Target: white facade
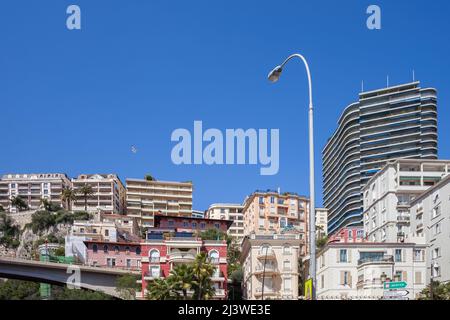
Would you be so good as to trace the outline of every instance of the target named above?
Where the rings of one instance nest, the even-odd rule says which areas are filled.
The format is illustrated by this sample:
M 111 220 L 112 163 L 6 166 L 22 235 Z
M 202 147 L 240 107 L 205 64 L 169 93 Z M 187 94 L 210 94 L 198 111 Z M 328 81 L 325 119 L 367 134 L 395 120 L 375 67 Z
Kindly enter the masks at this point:
M 449 248 L 450 234 L 450 176 L 448 176 L 436 185 L 428 190 L 412 202 L 410 211 L 411 215 L 411 236 L 420 237 L 425 237 L 427 245 L 427 284 L 432 278 L 434 281 L 445 282 L 450 281 L 450 252 Z
M 328 225 L 327 220 L 328 222 L 328 210 L 324 208 L 316 208 L 315 212 L 316 222 L 316 233 L 318 236 L 322 236 L 327 235 Z
M 450 161 L 436 160 L 400 159 L 387 164 L 384 168 L 373 177 L 369 181 L 363 189 L 364 225 L 365 234 L 370 242 L 403 242 L 410 231 L 410 221 L 409 206 L 411 201 L 429 188 L 437 183 L 450 172 Z
M 13 212 L 17 212 L 17 208 L 11 206 L 11 199 L 14 197 L 21 197 L 28 205 L 31 210 L 37 209 L 40 207 L 42 199 L 46 199 L 54 204 L 59 205 L 64 208 L 66 208 L 66 204 L 61 200 L 61 196 L 63 188 L 72 186 L 66 174 L 58 173 L 40 173 L 38 174 L 7 174 L 3 175 L 0 181 L 0 204 L 4 209 L 6 211 Z
M 415 299 L 426 286 L 426 278 L 425 244 L 403 243 L 370 243 L 329 243 L 317 256 L 317 299 L 383 299 L 383 281 L 403 281 L 407 283 L 405 290 L 409 291 L 408 298 Z
M 212 219 L 229 220 L 234 221 L 230 227 L 227 232 L 231 236 L 235 239 L 236 243 L 241 244 L 244 237 L 243 205 L 237 204 L 217 203 L 210 206 L 207 211 L 207 218 Z

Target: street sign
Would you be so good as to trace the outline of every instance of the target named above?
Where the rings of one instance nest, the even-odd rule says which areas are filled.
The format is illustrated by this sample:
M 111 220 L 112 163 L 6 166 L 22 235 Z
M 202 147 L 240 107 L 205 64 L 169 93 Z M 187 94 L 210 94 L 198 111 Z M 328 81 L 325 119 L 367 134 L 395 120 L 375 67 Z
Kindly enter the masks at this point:
M 384 293 L 384 297 L 403 297 L 408 295 L 409 293 L 409 291 L 407 290 L 393 290 L 391 291 L 385 291 Z
M 384 289 L 397 289 L 406 288 L 407 284 L 406 282 L 402 281 L 398 282 L 385 282 L 384 285 Z

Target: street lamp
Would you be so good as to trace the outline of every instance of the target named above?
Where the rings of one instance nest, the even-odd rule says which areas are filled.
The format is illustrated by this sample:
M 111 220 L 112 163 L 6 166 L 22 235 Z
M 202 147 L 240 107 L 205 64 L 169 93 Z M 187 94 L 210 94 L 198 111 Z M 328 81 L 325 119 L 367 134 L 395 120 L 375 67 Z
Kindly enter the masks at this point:
M 312 84 L 310 72 L 308 64 L 306 60 L 302 55 L 297 53 L 291 55 L 280 65 L 276 67 L 269 73 L 268 78 L 271 82 L 277 82 L 279 79 L 286 63 L 294 57 L 300 58 L 303 62 L 306 68 L 309 88 L 309 155 L 310 171 L 309 175 L 310 183 L 310 222 L 310 274 L 312 281 L 312 299 L 316 300 L 316 248 L 315 225 L 315 185 L 314 162 L 314 149 L 313 126 L 313 114 L 312 91 Z

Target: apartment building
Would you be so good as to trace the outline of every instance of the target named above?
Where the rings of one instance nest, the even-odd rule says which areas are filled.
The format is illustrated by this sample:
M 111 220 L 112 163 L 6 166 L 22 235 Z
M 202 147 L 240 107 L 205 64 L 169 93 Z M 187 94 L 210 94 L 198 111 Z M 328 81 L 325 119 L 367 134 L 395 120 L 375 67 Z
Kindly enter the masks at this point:
M 327 235 L 328 231 L 327 223 L 328 215 L 328 210 L 325 208 L 316 208 L 315 212 L 316 224 L 316 234 L 318 238 L 322 237 Z
M 294 229 L 299 232 L 299 238 L 308 244 L 308 226 L 309 204 L 309 198 L 292 193 L 282 193 L 270 191 L 256 191 L 246 198 L 243 209 L 244 223 L 244 235 L 249 235 L 253 233 L 270 235 L 283 233 L 286 230 Z M 306 247 L 300 251 L 306 254 Z
M 157 212 L 164 215 L 177 215 L 187 217 L 192 217 L 192 196 L 193 186 L 191 182 L 175 182 L 151 180 L 139 179 L 126 179 L 126 186 L 127 194 L 126 199 L 127 215 L 137 218 L 140 225 L 146 228 L 153 226 L 154 216 Z
M 192 210 L 192 217 L 197 218 L 205 218 L 205 211 L 197 210 Z
M 126 191 L 124 186 L 119 177 L 115 174 L 82 174 L 75 178 L 72 179 L 72 188 L 76 191 L 85 185 L 91 186 L 93 193 L 87 198 L 87 212 L 93 212 L 101 211 L 103 212 L 113 214 L 125 214 L 125 207 Z M 76 198 L 72 205 L 72 210 L 77 211 L 85 210 L 85 200 L 82 194 L 77 193 Z
M 207 217 L 211 219 L 229 220 L 234 221 L 228 230 L 228 234 L 234 239 L 237 244 L 241 244 L 244 237 L 244 226 L 243 205 L 239 204 L 221 203 L 211 204 L 207 211 Z
M 66 174 L 60 173 L 39 173 L 35 174 L 7 174 L 3 175 L 0 181 L 0 204 L 5 210 L 13 213 L 19 210 L 11 205 L 11 199 L 14 197 L 21 197 L 27 204 L 30 210 L 34 210 L 40 207 L 42 199 L 46 199 L 51 202 L 64 208 L 67 208 L 66 203 L 61 198 L 63 188 L 71 186 L 71 183 Z
M 338 231 L 329 236 L 328 241 L 328 243 L 340 242 L 341 243 L 355 243 L 366 242 L 366 238 L 364 236 L 364 231 L 363 227 L 354 226 L 352 227 L 346 227 L 342 228 Z
M 444 177 L 450 173 L 450 161 L 445 160 L 398 159 L 390 162 L 381 170 L 371 178 L 363 189 L 363 207 L 364 227 L 365 233 L 369 240 L 373 242 L 403 242 L 410 231 L 410 217 L 409 207 L 411 202 L 426 190 L 435 185 Z
M 243 293 L 243 298 L 247 300 L 298 300 L 298 281 L 299 269 L 298 262 L 301 255 L 300 243 L 302 242 L 298 233 L 282 234 L 262 235 L 252 234 L 244 238 L 242 245 L 241 261 L 243 272 L 243 279 L 242 283 Z
M 87 249 L 87 266 L 97 267 L 123 269 L 130 270 L 141 270 L 141 262 L 142 258 L 141 253 L 141 245 L 140 241 L 133 241 L 119 240 L 116 242 L 104 241 L 97 239 L 90 240 L 85 240 L 84 243 Z
M 407 284 L 405 289 L 409 292 L 406 298 L 415 300 L 426 285 L 426 265 L 425 254 L 426 246 L 425 242 L 417 243 L 378 243 L 364 242 L 356 243 L 334 242 L 326 245 L 317 255 L 317 299 L 334 300 L 353 299 L 360 300 L 373 300 L 384 299 L 384 283 L 392 281 L 403 281 Z
M 450 251 L 448 250 L 450 237 L 450 176 L 447 176 L 437 184 L 430 188 L 411 202 L 411 207 L 410 211 L 411 219 L 411 226 L 410 235 L 417 237 L 424 237 L 428 245 L 427 250 L 427 284 L 432 278 L 434 281 L 445 282 L 450 281 Z
M 145 242 L 142 243 L 142 287 L 141 298 L 145 297 L 148 291 L 147 288 L 150 283 L 156 279 L 168 277 L 171 271 L 176 265 L 193 263 L 197 255 L 202 252 L 207 253 L 210 261 L 215 267 L 215 272 L 211 278 L 215 291 L 214 299 L 226 299 L 227 295 L 227 244 L 225 240 L 204 240 L 199 236 L 198 231 L 204 231 L 212 229 L 217 229 L 226 232 L 232 221 L 220 220 L 214 220 L 203 218 L 194 218 L 174 217 L 159 215 L 155 215 L 155 227 L 148 229 Z M 194 292 L 187 292 L 190 295 Z
M 437 101 L 436 90 L 432 88 L 421 88 L 419 82 L 414 82 L 377 90 L 360 93 L 358 101 L 349 105 L 343 112 L 339 119 L 337 128 L 326 144 L 322 152 L 323 174 L 323 189 L 324 206 L 329 210 L 328 221 L 328 233 L 333 233 L 345 226 L 363 225 L 363 204 L 362 189 L 373 175 L 377 173 L 390 159 L 405 158 L 437 159 Z

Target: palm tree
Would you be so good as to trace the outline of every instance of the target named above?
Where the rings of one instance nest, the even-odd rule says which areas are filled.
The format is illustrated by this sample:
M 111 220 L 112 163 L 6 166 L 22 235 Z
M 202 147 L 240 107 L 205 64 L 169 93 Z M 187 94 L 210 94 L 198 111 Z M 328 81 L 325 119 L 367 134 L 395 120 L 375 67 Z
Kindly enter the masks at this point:
M 49 211 L 51 211 L 52 206 L 51 202 L 47 199 L 46 198 L 42 198 L 40 201 L 41 204 L 44 208 L 44 210 Z
M 82 195 L 84 199 L 85 207 L 85 211 L 87 211 L 87 203 L 88 197 L 94 194 L 94 192 L 91 185 L 85 184 L 83 186 L 78 189 L 77 188 L 77 193 Z
M 70 187 L 64 187 L 62 191 L 61 199 L 66 202 L 66 205 L 69 211 L 71 211 L 71 203 L 76 200 L 76 192 Z
M 17 208 L 19 212 L 23 210 L 28 209 L 28 204 L 19 196 L 15 197 L 12 197 L 10 201 L 11 201 L 11 205 Z
M 213 297 L 215 293 L 215 289 L 213 286 L 211 279 L 215 271 L 215 267 L 210 263 L 209 258 L 204 251 L 196 256 L 195 260 L 192 267 L 193 271 L 194 278 L 193 282 L 194 294 L 197 298 L 197 300 L 205 300 L 209 299 Z
M 175 291 L 181 291 L 183 296 L 183 300 L 187 300 L 187 291 L 192 288 L 193 282 L 193 269 L 191 265 L 183 264 L 179 265 L 176 265 L 170 273 L 169 279 Z
M 154 300 L 170 300 L 174 298 L 173 292 L 173 288 L 171 283 L 165 279 L 159 278 L 161 279 L 156 279 L 151 283 L 149 283 L 148 288 L 147 299 Z

